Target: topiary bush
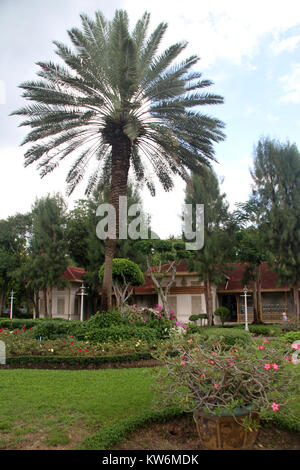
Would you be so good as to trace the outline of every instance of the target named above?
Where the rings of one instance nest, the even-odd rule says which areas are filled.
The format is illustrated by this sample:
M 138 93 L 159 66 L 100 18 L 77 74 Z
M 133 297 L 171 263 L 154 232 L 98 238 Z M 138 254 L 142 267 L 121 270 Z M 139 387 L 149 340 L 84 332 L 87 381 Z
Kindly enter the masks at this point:
M 219 307 L 215 310 L 214 315 L 218 316 L 220 319 L 222 326 L 223 326 L 226 320 L 230 313 L 230 310 L 226 307 L 223 306 Z

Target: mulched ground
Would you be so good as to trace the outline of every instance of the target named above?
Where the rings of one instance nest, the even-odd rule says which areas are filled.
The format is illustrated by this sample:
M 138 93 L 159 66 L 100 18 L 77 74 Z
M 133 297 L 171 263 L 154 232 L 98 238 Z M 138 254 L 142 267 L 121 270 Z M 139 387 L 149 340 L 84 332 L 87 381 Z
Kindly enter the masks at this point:
M 191 416 L 185 416 L 181 418 L 177 418 L 166 423 L 157 423 L 138 429 L 125 441 L 113 447 L 111 450 L 205 450 L 200 444 L 195 424 Z M 273 427 L 264 427 L 260 428 L 257 439 L 251 450 L 300 450 L 300 433 L 291 432 Z

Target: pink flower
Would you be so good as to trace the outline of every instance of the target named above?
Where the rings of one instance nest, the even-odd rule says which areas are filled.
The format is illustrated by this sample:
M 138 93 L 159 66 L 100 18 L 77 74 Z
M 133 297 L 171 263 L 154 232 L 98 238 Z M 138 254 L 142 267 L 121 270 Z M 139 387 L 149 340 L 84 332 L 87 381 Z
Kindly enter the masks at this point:
M 300 344 L 294 343 L 293 343 L 291 347 L 296 350 L 300 350 Z
M 201 378 L 205 378 L 206 377 L 204 373 L 201 373 L 199 377 L 201 380 Z
M 277 370 L 279 368 L 278 364 L 274 363 L 273 362 L 272 368 L 273 366 L 273 369 Z
M 258 349 L 260 350 L 264 350 L 264 345 L 258 345 Z
M 214 385 L 214 389 L 218 389 L 219 388 L 219 384 L 215 383 Z
M 271 406 L 273 411 L 278 411 L 279 409 L 279 407 L 280 405 L 274 402 L 269 406 Z
M 264 368 L 267 370 L 271 369 L 272 365 L 271 367 L 271 364 L 269 364 L 265 363 Z
M 192 343 L 193 341 L 192 337 L 191 339 L 188 340 L 189 343 Z
M 215 362 L 209 359 L 206 361 L 211 364 L 215 364 Z
M 182 360 L 180 364 L 180 366 L 182 366 L 186 365 L 186 361 L 184 361 Z

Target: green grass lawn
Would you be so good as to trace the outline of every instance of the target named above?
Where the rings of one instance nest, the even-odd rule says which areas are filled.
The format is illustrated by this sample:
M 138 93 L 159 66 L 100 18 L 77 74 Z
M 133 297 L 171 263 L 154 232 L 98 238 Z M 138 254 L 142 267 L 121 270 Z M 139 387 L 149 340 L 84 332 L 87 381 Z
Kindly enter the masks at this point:
M 32 370 L 28 369 L 8 370 L 0 370 L 0 449 L 25 448 L 25 443 L 31 442 L 34 448 L 53 448 L 60 446 L 76 444 L 86 437 L 100 429 L 104 425 L 118 420 L 136 416 L 151 409 L 152 394 L 151 389 L 152 377 L 150 368 L 138 369 L 77 370 Z

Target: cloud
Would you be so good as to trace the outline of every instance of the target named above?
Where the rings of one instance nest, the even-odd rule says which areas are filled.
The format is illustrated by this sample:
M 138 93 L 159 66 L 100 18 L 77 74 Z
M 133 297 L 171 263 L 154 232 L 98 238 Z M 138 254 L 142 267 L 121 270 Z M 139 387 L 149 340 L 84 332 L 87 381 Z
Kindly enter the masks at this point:
M 269 34 L 274 38 L 296 25 L 300 23 L 300 5 L 298 0 L 286 0 L 284 6 L 280 0 L 254 0 L 250 2 L 243 2 L 239 0 L 211 0 L 205 3 L 194 0 L 187 0 L 183 2 L 174 2 L 174 0 L 152 0 L 150 9 L 147 0 L 124 0 L 124 8 L 129 11 L 131 20 L 135 22 L 145 10 L 151 11 L 152 27 L 163 21 L 167 21 L 169 25 L 166 35 L 169 43 L 185 38 L 189 43 L 189 51 L 200 56 L 202 67 L 208 67 L 221 58 L 239 65 L 245 58 L 250 68 L 249 61 L 259 48 L 263 39 Z M 292 47 L 292 40 L 284 47 Z
M 292 65 L 290 73 L 279 78 L 279 80 L 282 85 L 283 90 L 285 93 L 279 100 L 280 103 L 290 103 L 295 104 L 300 103 L 300 63 Z
M 291 52 L 295 50 L 300 42 L 300 34 L 298 35 L 291 36 L 285 39 L 281 40 L 276 39 L 272 44 L 272 48 L 273 52 L 277 55 L 283 52 Z

